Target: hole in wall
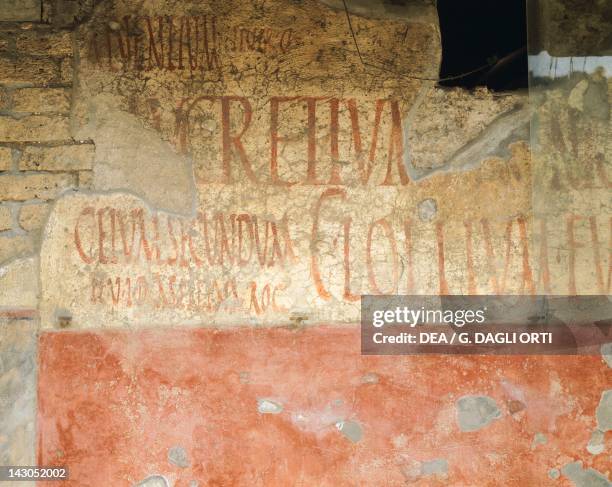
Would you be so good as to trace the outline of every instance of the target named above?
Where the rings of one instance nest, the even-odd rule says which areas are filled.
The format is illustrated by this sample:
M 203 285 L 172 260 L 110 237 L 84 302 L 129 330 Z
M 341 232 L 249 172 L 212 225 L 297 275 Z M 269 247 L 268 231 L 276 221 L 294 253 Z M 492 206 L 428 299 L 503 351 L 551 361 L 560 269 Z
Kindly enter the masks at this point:
M 479 86 L 485 86 L 494 91 L 508 91 L 528 88 L 527 33 L 526 7 L 525 0 L 504 0 L 500 1 L 484 0 L 438 0 L 437 5 L 442 41 L 442 60 L 439 85 L 472 89 Z M 465 76 L 460 76 L 466 73 L 471 73 Z

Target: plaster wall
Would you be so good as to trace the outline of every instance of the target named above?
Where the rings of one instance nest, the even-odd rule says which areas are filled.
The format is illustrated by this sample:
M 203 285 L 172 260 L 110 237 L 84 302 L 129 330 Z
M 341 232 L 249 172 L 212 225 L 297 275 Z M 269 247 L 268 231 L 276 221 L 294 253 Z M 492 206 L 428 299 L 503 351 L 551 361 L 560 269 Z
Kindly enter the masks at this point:
M 29 19 L 3 14 L 0 25 L 0 306 L 5 354 L 23 357 L 1 369 L 5 432 L 0 435 L 3 462 L 67 463 L 75 472 L 69 485 L 285 485 L 295 481 L 310 485 L 497 485 L 494 471 L 501 471 L 507 485 L 556 485 L 558 476 L 569 485 L 607 485 L 610 472 L 608 422 L 609 357 L 539 358 L 393 357 L 382 360 L 362 358 L 356 342 L 361 294 L 610 294 L 612 222 L 609 211 L 610 77 L 605 71 L 577 74 L 536 87 L 528 94 L 440 88 L 435 84 L 441 57 L 441 39 L 434 5 L 412 1 L 404 10 L 352 5 L 350 21 L 339 2 L 306 1 L 119 2 L 43 2 Z M 462 431 L 461 414 L 474 405 L 496 405 L 479 431 Z M 467 449 L 481 459 L 462 462 L 456 451 Z

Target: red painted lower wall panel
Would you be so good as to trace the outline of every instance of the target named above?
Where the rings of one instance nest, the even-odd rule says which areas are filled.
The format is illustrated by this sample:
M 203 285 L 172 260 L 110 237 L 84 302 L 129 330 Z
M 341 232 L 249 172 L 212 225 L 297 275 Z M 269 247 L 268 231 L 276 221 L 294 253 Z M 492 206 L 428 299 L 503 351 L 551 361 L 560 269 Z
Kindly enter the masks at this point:
M 317 327 L 304 329 L 151 329 L 143 331 L 67 332 L 44 333 L 40 338 L 39 369 L 38 463 L 42 465 L 63 464 L 70 468 L 71 481 L 48 485 L 101 486 L 131 486 L 154 474 L 163 475 L 172 486 L 384 486 L 388 485 L 519 486 L 571 485 L 566 479 L 552 480 L 548 472 L 576 459 L 603 472 L 611 469 L 607 455 L 591 456 L 585 449 L 595 425 L 595 411 L 602 391 L 612 383 L 611 371 L 599 357 L 520 357 L 410 356 L 361 357 L 358 327 Z M 462 432 L 457 421 L 457 400 L 466 395 L 489 396 L 502 415 L 477 431 Z M 169 450 L 174 448 L 173 463 L 169 461 Z

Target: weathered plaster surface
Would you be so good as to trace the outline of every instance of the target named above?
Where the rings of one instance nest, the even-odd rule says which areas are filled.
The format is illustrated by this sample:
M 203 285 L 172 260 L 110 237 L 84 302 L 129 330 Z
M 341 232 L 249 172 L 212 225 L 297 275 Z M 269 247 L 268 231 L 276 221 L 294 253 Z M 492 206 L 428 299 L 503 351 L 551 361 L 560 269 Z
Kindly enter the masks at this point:
M 414 178 L 418 179 L 437 170 L 456 171 L 473 169 L 479 167 L 483 161 L 494 156 L 507 157 L 510 143 L 517 140 L 529 141 L 527 126 L 531 113 L 527 106 L 526 94 L 496 94 L 480 88 L 472 92 L 461 89 L 450 89 L 426 85 L 406 116 L 404 129 L 406 142 L 405 160 Z
M 0 309 L 29 309 L 36 308 L 38 304 L 39 292 L 39 282 L 37 278 L 38 270 L 38 259 L 31 257 L 27 258 L 17 259 L 1 267 L 0 268 Z
M 606 0 L 596 1 L 574 0 L 536 0 L 529 3 L 530 33 L 530 50 L 535 53 L 545 50 L 556 56 L 585 56 L 608 55 L 612 54 L 612 38 L 609 27 L 612 16 L 612 6 Z
M 184 156 L 179 154 L 166 142 L 160 139 L 156 131 L 146 127 L 137 117 L 116 108 L 117 102 L 112 96 L 102 94 L 87 100 L 89 123 L 77 131 L 77 136 L 82 139 L 94 139 L 96 146 L 92 187 L 100 191 L 130 191 L 145 198 L 158 208 L 176 213 L 191 214 L 194 210 L 196 196 L 191 161 Z
M 610 385 L 612 371 L 597 357 L 456 357 L 360 356 L 358 329 L 347 327 L 319 327 L 302 329 L 160 330 L 48 333 L 42 335 L 39 392 L 39 462 L 48 463 L 60 458 L 71 465 L 72 473 L 82 487 L 102 485 L 110 477 L 117 486 L 132 486 L 153 475 L 163 476 L 171 486 L 210 485 L 340 485 L 495 486 L 571 486 L 570 479 L 582 487 L 595 485 L 578 479 L 610 479 L 611 435 L 606 436 L 606 454 L 592 456 L 583 449 L 597 423 L 596 414 L 602 390 Z M 480 428 L 462 428 L 457 409 L 478 417 Z M 169 455 L 178 447 L 185 451 L 179 466 Z M 548 475 L 553 468 L 562 473 L 562 480 L 553 480 Z M 143 485 L 165 486 L 159 476 Z M 584 473 L 569 465 L 581 460 Z M 536 434 L 547 438 L 533 447 Z M 99 452 L 105 452 L 105 462 L 99 461 Z M 482 418 L 495 416 L 484 425 Z
M 522 95 L 505 96 L 438 89 L 425 79 L 434 75 L 441 55 L 436 21 L 357 17 L 354 24 L 362 43 L 359 56 L 351 43 L 344 13 L 314 2 L 261 7 L 247 3 L 233 10 L 227 2 L 200 7 L 200 15 L 173 4 L 145 4 L 136 11 L 128 2 L 119 2 L 112 9 L 98 6 L 91 19 L 78 29 L 79 65 L 73 124 L 80 139 L 91 139 L 96 146 L 91 195 L 67 194 L 55 204 L 46 230 L 41 259 L 43 327 L 55 327 L 58 316 L 68 313 L 73 327 L 167 324 L 289 323 L 298 314 L 301 320 L 353 322 L 358 319 L 358 296 L 364 293 L 531 292 L 539 285 L 534 271 L 541 256 L 529 252 L 531 192 L 530 158 L 527 146 L 515 132 L 524 128 L 529 113 Z M 567 262 L 565 257 L 550 271 L 563 276 Z M 361 61 L 371 55 L 386 66 L 375 67 Z M 422 217 L 423 201 L 436 210 Z M 58 284 L 56 274 L 70 276 Z
M 171 323 L 225 323 L 243 319 L 286 322 L 293 312 L 304 312 L 310 320 L 358 321 L 358 294 L 371 292 L 437 292 L 445 286 L 456 290 L 481 287 L 492 292 L 500 285 L 515 292 L 534 285 L 530 270 L 523 267 L 521 255 L 528 257 L 526 225 L 522 216 L 529 189 L 524 147 L 516 146 L 510 164 L 517 168 L 515 175 L 508 175 L 504 160 L 494 161 L 485 169 L 466 175 L 442 175 L 404 192 L 397 188 L 296 188 L 271 191 L 251 185 L 235 189 L 222 185 L 210 185 L 197 214 L 187 218 L 153 210 L 146 202 L 128 194 L 67 194 L 56 202 L 45 230 L 41 261 L 43 326 L 54 326 L 52 317 L 58 307 L 68 309 L 75 317 L 75 326 L 84 327 L 130 324 Z M 442 178 L 462 196 L 439 201 L 435 221 L 420 221 L 416 203 L 436 194 L 436 186 Z M 482 199 L 499 195 L 498 176 L 506 179 L 507 217 L 482 205 Z M 486 247 L 503 239 L 508 226 L 512 227 L 506 243 L 513 251 L 487 260 Z M 505 258 L 509 265 L 503 284 L 497 277 L 499 263 Z M 478 213 L 483 220 L 466 229 L 465 218 Z M 381 204 L 363 212 L 373 198 Z M 471 277 L 465 278 L 466 266 L 473 265 Z M 464 260 L 472 245 L 472 262 Z M 57 282 L 57 274 L 70 277 Z M 458 220 L 452 214 L 464 210 Z
M 0 318 L 0 464 L 5 465 L 35 465 L 36 404 L 37 364 L 36 358 L 37 352 L 37 324 L 33 321 L 28 320 Z M 7 485 L 31 485 L 24 482 L 9 483 Z

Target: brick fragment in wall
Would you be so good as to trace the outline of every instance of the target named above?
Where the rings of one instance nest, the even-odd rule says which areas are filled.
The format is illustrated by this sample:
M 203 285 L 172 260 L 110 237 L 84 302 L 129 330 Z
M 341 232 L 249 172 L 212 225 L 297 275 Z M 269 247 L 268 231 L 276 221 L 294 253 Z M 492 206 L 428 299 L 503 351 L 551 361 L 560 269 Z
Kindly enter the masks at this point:
M 41 142 L 70 139 L 70 133 L 69 120 L 67 117 L 59 116 L 30 115 L 19 119 L 15 119 L 11 117 L 0 117 L 0 141 L 37 141 Z
M 19 213 L 19 224 L 24 230 L 28 231 L 39 230 L 43 225 L 46 219 L 49 209 L 49 204 L 45 203 L 30 203 L 22 206 Z
M 37 258 L 33 257 L 27 257 L 14 260 L 0 268 L 0 308 L 37 308 L 38 292 L 39 287 L 37 275 L 38 263 Z
M 38 59 L 23 57 L 17 60 L 0 57 L 0 83 L 6 84 L 17 83 L 25 83 L 37 85 L 49 83 L 57 80 L 59 74 L 56 61 L 51 59 Z
M 16 37 L 16 48 L 19 53 L 40 55 L 53 56 L 64 56 L 72 54 L 72 44 L 71 33 L 67 32 L 54 33 L 50 32 L 43 33 L 36 31 L 32 31 L 20 34 Z
M 12 201 L 24 201 L 32 199 L 39 199 L 43 200 L 54 199 L 58 193 L 67 188 L 74 187 L 75 179 L 73 175 L 63 173 L 59 174 L 45 173 L 34 174 L 30 173 L 18 175 L 14 174 L 0 175 L 0 193 L 5 200 Z
M 29 112 L 34 113 L 57 112 L 68 112 L 70 108 L 70 95 L 68 90 L 63 88 L 25 88 L 13 91 L 12 95 L 13 103 L 11 109 L 14 112 Z
M 0 264 L 16 257 L 22 257 L 33 252 L 34 248 L 33 239 L 30 235 L 18 235 L 14 236 L 4 235 L 0 235 Z
M 0 231 L 5 231 L 11 229 L 13 225 L 12 212 L 11 208 L 7 205 L 2 205 L 0 208 Z
M 9 171 L 12 167 L 12 152 L 11 148 L 7 147 L 0 147 L 0 171 Z
M 66 171 L 81 170 L 88 170 L 92 168 L 93 159 L 95 152 L 95 146 L 92 144 L 79 144 L 75 145 L 65 145 L 53 147 L 28 147 L 24 149 L 20 163 L 20 170 L 26 170 Z

